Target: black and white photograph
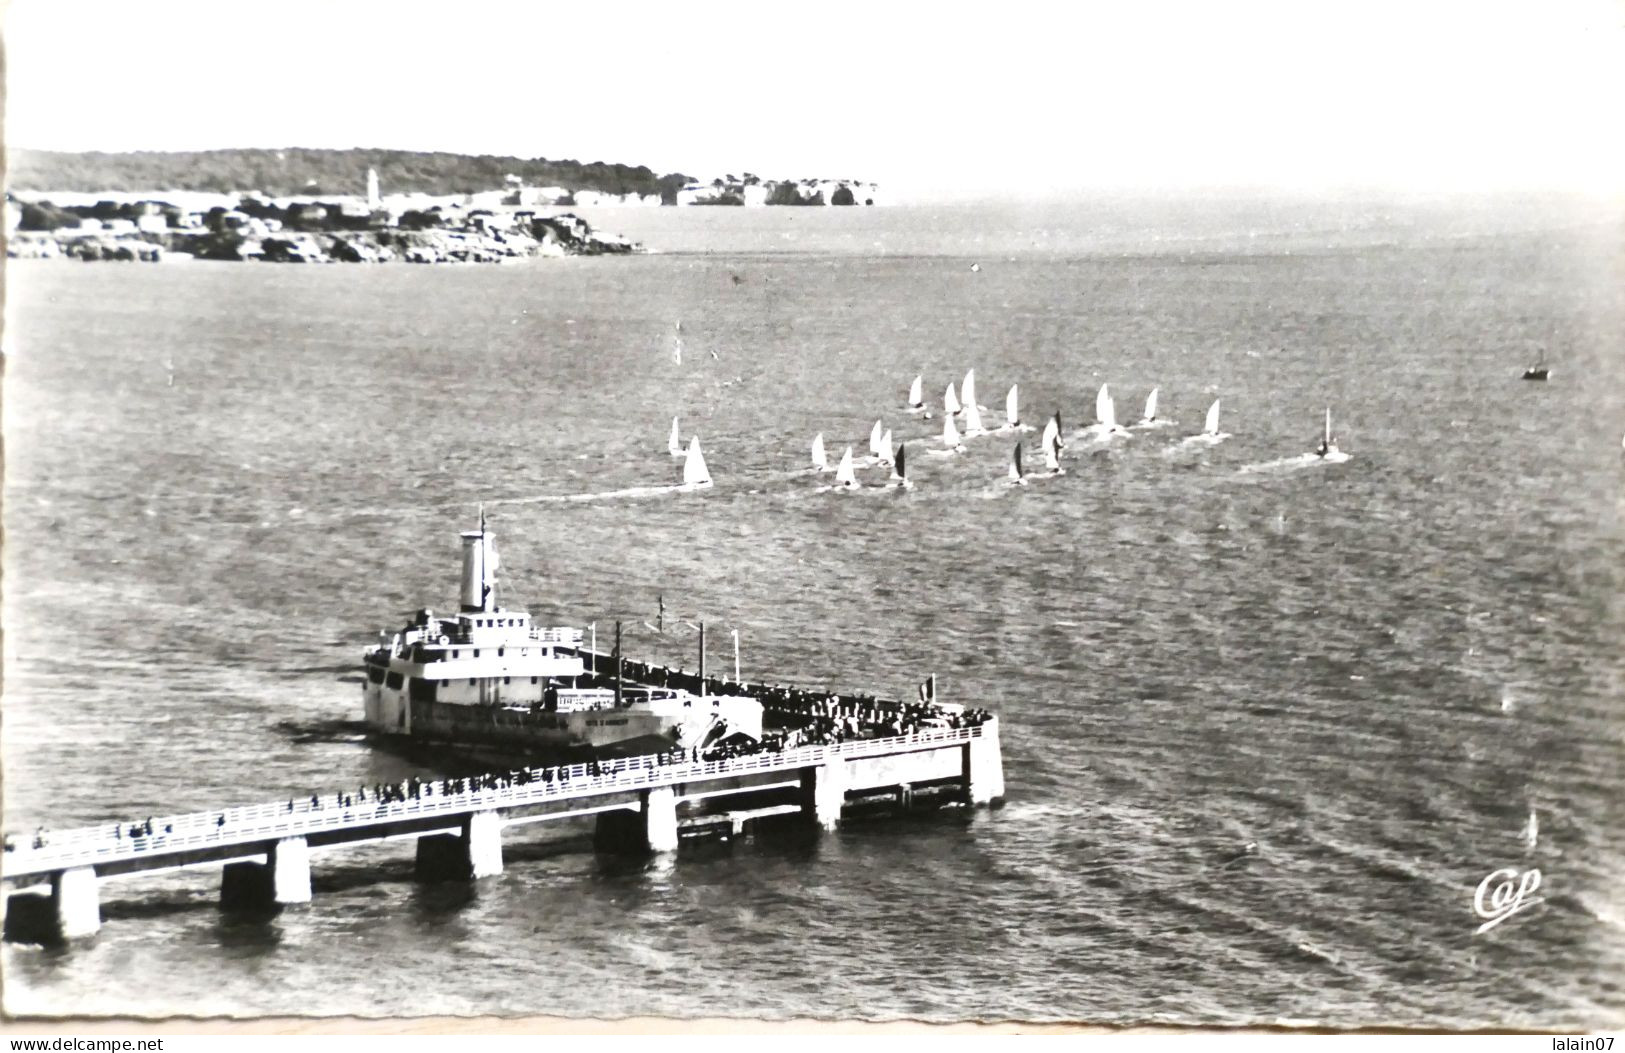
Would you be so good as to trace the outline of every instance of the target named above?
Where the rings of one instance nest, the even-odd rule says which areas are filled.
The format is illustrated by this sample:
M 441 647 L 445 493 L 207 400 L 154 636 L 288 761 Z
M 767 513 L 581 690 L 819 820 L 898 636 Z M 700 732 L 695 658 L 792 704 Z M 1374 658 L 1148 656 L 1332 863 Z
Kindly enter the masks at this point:
M 1625 8 L 1609 0 L 796 4 L 11 0 L 5 11 L 2 1008 L 10 1022 L 349 1020 L 358 1030 L 736 1022 L 748 1028 L 890 1023 L 1193 1030 L 1589 1033 L 1625 1028 Z

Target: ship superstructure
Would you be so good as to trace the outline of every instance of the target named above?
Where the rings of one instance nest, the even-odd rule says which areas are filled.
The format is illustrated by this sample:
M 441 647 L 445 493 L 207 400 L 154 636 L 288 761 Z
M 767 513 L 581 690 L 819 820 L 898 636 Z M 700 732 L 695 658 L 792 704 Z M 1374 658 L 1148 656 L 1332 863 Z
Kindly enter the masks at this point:
M 584 632 L 574 627 L 537 627 L 527 611 L 501 608 L 497 601 L 495 544 L 482 516 L 479 530 L 462 533 L 462 575 L 458 613 L 444 617 L 427 608 L 364 653 L 366 679 L 363 687 L 366 723 L 378 732 L 421 740 L 519 754 L 555 749 L 658 748 L 694 749 L 729 736 L 762 737 L 762 704 L 744 696 L 699 694 L 676 688 L 625 683 L 614 668 L 597 668 L 599 656 L 583 647 Z

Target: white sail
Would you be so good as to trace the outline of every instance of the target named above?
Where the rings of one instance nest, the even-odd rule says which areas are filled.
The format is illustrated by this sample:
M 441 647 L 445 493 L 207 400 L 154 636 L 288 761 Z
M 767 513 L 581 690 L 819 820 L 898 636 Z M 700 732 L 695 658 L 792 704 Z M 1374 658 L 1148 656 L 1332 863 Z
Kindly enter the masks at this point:
M 675 457 L 684 456 L 685 452 L 680 439 L 679 418 L 674 416 L 671 426 L 668 442 L 668 449 L 670 454 Z
M 944 446 L 950 450 L 959 448 L 961 444 L 960 437 L 952 416 L 948 415 L 944 419 L 942 438 Z
M 814 469 L 821 472 L 829 470 L 822 433 L 818 433 L 812 442 L 811 451 L 811 458 Z
M 1103 384 L 1098 393 L 1096 404 L 1097 422 L 1103 429 L 1110 429 L 1116 427 L 1115 406 L 1107 385 Z
M 1016 427 L 1020 425 L 1020 421 L 1018 409 L 1018 385 L 1012 385 L 1009 390 L 1005 402 L 1007 426 Z
M 1151 422 L 1156 420 L 1158 396 L 1159 388 L 1153 388 L 1146 401 L 1142 420 L 1146 422 Z
M 912 409 L 923 408 L 923 379 L 922 375 L 917 375 L 913 380 L 909 389 L 907 406 Z
M 1022 454 L 1020 442 L 1014 446 L 1008 474 L 1010 481 L 1019 483 L 1023 481 Z
M 888 464 L 892 462 L 894 455 L 893 433 L 891 429 L 886 429 L 881 439 L 880 450 L 879 456 L 882 462 Z
M 1046 428 L 1043 446 L 1045 466 L 1052 473 L 1060 471 L 1059 451 L 1060 449 L 1058 428 L 1053 430 Z
M 1047 420 L 1042 433 L 1041 445 L 1044 450 L 1048 451 L 1059 437 L 1059 426 L 1056 417 L 1052 416 Z
M 1216 399 L 1211 405 L 1207 412 L 1204 429 L 1205 434 L 1212 435 L 1219 435 L 1219 423 L 1220 401 Z
M 712 481 L 703 457 L 697 436 L 690 438 L 683 470 L 683 485 L 698 487 L 711 485 Z
M 845 450 L 837 469 L 835 481 L 837 485 L 851 487 L 857 486 L 853 465 L 852 450 L 849 445 Z
M 966 422 L 965 427 L 965 433 L 967 437 L 984 434 L 985 430 L 978 407 L 974 401 L 966 400 L 963 406 L 963 416 Z
M 1330 410 L 1328 406 L 1325 415 L 1324 442 L 1328 447 L 1332 445 L 1332 435 Z
M 960 388 L 959 396 L 962 407 L 967 410 L 975 406 L 977 402 L 975 386 L 975 376 L 974 367 L 967 372 Z
M 871 455 L 877 456 L 882 456 L 882 451 L 881 442 L 883 435 L 883 426 L 881 421 L 877 420 L 872 427 L 869 440 L 869 450 Z
M 943 404 L 944 408 L 944 412 L 950 415 L 957 415 L 961 410 L 961 404 L 955 393 L 954 383 L 950 382 L 945 392 Z

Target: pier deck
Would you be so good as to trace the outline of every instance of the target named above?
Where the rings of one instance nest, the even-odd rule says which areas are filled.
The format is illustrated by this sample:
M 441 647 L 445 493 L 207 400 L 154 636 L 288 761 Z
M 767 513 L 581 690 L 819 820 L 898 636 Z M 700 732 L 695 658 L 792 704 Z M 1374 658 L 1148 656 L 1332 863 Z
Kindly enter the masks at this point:
M 222 903 L 229 906 L 268 906 L 309 901 L 311 854 L 390 839 L 417 839 L 417 873 L 426 879 L 470 879 L 501 872 L 501 830 L 507 826 L 591 815 L 598 816 L 597 843 L 604 849 L 663 852 L 677 849 L 680 829 L 799 812 L 818 827 L 833 828 L 849 798 L 894 792 L 905 805 L 917 788 L 951 792 L 967 804 L 986 804 L 1004 795 L 997 719 L 979 725 L 754 753 L 728 759 L 671 762 L 651 755 L 583 765 L 526 769 L 524 781 L 504 772 L 506 785 L 473 785 L 459 792 L 442 793 L 440 780 L 422 784 L 427 791 L 407 800 L 357 800 L 345 807 L 334 794 L 151 819 L 152 835 L 129 836 L 130 821 L 46 833 L 38 840 L 19 833 L 5 852 L 0 877 L 17 891 L 7 898 L 7 937 L 39 942 L 88 936 L 100 926 L 98 886 L 101 881 L 189 868 L 223 866 Z

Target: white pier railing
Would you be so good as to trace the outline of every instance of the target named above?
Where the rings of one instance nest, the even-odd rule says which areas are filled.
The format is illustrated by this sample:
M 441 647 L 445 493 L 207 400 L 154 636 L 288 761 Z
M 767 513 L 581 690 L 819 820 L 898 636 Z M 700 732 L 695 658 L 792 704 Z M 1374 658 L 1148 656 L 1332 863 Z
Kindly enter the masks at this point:
M 149 822 L 152 833 L 133 837 L 129 833 L 136 820 L 44 832 L 40 835 L 12 834 L 0 868 L 0 875 L 12 881 L 71 868 L 148 859 L 154 869 L 165 865 L 164 858 L 197 850 L 243 846 L 246 853 L 269 841 L 385 825 L 405 820 L 444 818 L 453 827 L 468 813 L 581 798 L 754 773 L 793 770 L 817 766 L 834 759 L 853 759 L 941 748 L 983 737 L 985 726 L 932 729 L 901 735 L 754 753 L 720 760 L 673 760 L 671 755 L 649 755 L 606 762 L 523 769 L 527 781 L 519 782 L 519 770 L 464 778 L 469 787 L 449 794 L 439 791 L 446 778 L 419 782 L 419 796 L 382 801 L 369 798 L 342 805 L 344 793 L 331 791 L 271 804 L 239 806 L 140 820 L 144 830 Z M 494 778 L 507 785 L 484 786 Z

